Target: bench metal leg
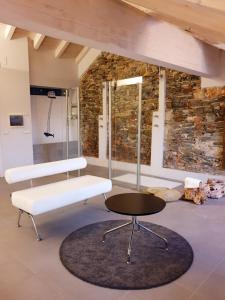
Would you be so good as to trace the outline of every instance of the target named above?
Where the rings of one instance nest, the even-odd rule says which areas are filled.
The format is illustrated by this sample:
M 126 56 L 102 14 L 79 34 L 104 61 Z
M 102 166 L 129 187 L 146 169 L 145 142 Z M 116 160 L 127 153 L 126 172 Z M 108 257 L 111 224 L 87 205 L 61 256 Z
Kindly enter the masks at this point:
M 83 205 L 86 205 L 88 203 L 88 199 L 85 199 L 83 203 Z
M 22 213 L 23 215 L 23 210 L 19 209 L 18 215 L 18 219 L 17 226 L 20 227 L 21 227 L 20 221 L 21 219 Z
M 30 217 L 33 224 L 36 235 L 38 241 L 41 241 L 42 239 L 39 234 L 35 223 L 34 219 L 32 215 L 28 213 L 29 217 Z
M 107 197 L 105 193 L 103 193 L 104 200 L 106 201 L 107 199 Z M 108 209 L 105 210 L 108 212 L 110 212 L 110 210 Z
M 33 224 L 36 235 L 38 241 L 41 241 L 42 239 L 39 234 L 34 220 L 33 216 L 25 211 L 24 211 L 21 209 L 19 209 L 18 218 L 17 226 L 20 227 L 21 227 L 20 221 L 21 219 L 22 214 L 25 213 L 30 217 Z

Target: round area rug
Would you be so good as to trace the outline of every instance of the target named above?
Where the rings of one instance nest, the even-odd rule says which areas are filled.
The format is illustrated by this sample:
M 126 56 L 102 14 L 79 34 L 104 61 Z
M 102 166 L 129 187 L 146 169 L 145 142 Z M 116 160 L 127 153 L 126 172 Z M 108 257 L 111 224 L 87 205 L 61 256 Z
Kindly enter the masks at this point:
M 193 252 L 189 243 L 181 236 L 175 232 L 165 227 L 150 223 L 144 222 L 140 223 L 167 238 L 169 246 L 167 251 L 162 240 L 148 232 L 135 230 L 132 243 L 131 264 L 126 264 L 128 244 L 131 231 L 131 225 L 123 228 L 107 235 L 104 243 L 102 243 L 102 236 L 105 231 L 122 224 L 126 223 L 126 220 L 110 221 L 101 222 L 88 225 L 73 232 L 64 239 L 60 248 L 60 257 L 63 264 L 72 274 L 87 282 L 100 286 L 117 289 L 146 289 L 162 285 L 171 282 L 179 277 L 187 271 L 191 265 L 193 260 Z

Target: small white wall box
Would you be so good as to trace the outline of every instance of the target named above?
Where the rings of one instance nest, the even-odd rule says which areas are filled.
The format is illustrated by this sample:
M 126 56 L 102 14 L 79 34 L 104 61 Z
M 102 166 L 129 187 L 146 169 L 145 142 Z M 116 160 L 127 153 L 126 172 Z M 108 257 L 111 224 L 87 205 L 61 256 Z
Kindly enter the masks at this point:
M 24 120 L 23 115 L 10 115 L 9 118 L 10 122 L 10 126 L 14 127 L 23 126 L 24 126 Z

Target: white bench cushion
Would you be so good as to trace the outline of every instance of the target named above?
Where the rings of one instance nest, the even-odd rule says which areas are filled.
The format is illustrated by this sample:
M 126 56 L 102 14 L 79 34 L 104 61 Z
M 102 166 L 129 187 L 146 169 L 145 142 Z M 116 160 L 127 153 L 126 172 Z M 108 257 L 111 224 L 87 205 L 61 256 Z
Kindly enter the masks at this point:
M 81 201 L 97 195 L 111 191 L 112 187 L 111 180 L 99 177 L 88 175 L 78 177 L 57 182 L 14 192 L 12 194 L 12 204 L 17 207 L 33 215 L 37 215 L 55 209 Z
M 79 158 L 75 158 L 57 161 L 37 164 L 18 167 L 9 169 L 5 171 L 5 178 L 8 184 L 9 183 L 14 183 L 22 181 L 41 177 L 46 176 L 57 174 L 69 171 L 82 169 L 86 167 L 87 166 L 87 162 L 85 158 L 83 157 L 77 157 Z

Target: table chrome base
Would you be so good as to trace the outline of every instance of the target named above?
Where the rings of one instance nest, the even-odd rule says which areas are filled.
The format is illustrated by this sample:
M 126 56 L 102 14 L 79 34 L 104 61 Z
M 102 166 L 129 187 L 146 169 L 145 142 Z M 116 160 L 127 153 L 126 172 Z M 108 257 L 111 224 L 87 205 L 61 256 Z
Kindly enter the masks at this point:
M 141 228 L 144 231 L 150 232 L 151 233 L 164 241 L 165 245 L 165 250 L 168 250 L 168 240 L 164 237 L 155 232 L 141 224 L 137 219 L 137 216 L 132 216 L 132 221 L 129 222 L 118 226 L 109 230 L 104 232 L 102 240 L 103 244 L 105 241 L 106 235 L 122 228 L 126 226 L 132 225 L 132 230 L 129 241 L 127 255 L 127 264 L 130 264 L 131 262 L 131 253 L 132 241 L 135 228 L 136 226 L 138 231 L 140 231 Z

